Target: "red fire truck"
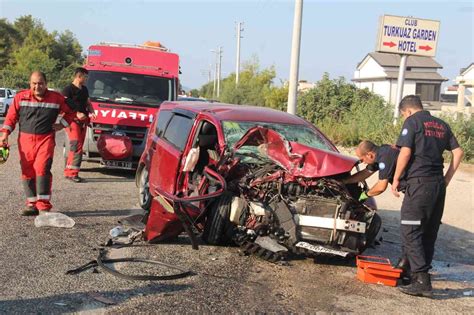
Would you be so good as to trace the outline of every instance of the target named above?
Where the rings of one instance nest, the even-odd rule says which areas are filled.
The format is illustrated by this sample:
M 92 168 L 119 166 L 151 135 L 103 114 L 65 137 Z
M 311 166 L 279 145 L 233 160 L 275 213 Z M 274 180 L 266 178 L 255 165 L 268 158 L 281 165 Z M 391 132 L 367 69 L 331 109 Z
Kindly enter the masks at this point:
M 90 72 L 87 84 L 92 104 L 97 117 L 90 124 L 84 145 L 84 160 L 99 162 L 107 168 L 130 169 L 135 169 L 139 158 L 144 150 L 148 129 L 160 105 L 164 101 L 176 100 L 178 89 L 179 59 L 178 55 L 170 52 L 158 42 L 147 42 L 142 45 L 135 45 L 106 43 L 90 46 L 85 67 Z M 128 141 L 132 143 L 133 151 L 126 158 L 118 159 L 111 159 L 105 156 L 97 146 L 98 141 L 102 135 L 113 135 L 126 137 Z

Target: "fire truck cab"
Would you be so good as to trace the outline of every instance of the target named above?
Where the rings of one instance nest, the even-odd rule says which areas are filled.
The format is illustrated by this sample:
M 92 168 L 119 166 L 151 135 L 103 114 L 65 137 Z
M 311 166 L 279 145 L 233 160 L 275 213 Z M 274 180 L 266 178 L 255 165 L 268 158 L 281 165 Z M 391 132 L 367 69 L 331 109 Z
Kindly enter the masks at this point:
M 144 149 L 149 127 L 162 101 L 176 101 L 179 84 L 178 80 L 179 70 L 179 57 L 157 42 L 147 42 L 143 45 L 136 45 L 105 43 L 90 46 L 85 67 L 89 72 L 87 84 L 91 102 L 97 117 L 92 120 L 87 132 L 84 148 L 84 160 L 100 162 L 104 167 L 123 169 L 135 169 L 138 161 Z M 101 135 L 110 134 L 127 137 L 131 140 L 133 147 L 133 153 L 126 159 L 118 160 L 103 159 L 98 148 L 97 143 Z

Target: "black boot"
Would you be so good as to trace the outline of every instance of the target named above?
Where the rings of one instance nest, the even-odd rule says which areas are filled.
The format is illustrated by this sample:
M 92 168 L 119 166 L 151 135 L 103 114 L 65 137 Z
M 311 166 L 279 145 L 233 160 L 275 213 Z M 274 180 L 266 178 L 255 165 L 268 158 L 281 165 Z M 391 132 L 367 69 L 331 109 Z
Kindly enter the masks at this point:
M 402 270 L 402 272 L 400 276 L 403 285 L 407 285 L 411 283 L 411 270 L 408 258 L 404 257 L 403 257 L 402 258 L 401 257 L 395 266 L 393 267 Z
M 417 273 L 412 273 L 412 281 L 410 285 L 400 287 L 399 290 L 403 293 L 410 295 L 427 297 L 432 298 L 432 287 L 431 283 L 430 274 L 426 272 L 421 272 Z

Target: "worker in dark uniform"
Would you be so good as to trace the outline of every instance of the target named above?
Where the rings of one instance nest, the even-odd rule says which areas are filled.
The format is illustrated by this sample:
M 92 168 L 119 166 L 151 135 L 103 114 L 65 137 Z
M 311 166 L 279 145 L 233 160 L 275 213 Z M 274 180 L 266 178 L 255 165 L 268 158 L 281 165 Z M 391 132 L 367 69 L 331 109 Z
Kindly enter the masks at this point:
M 411 284 L 399 288 L 403 293 L 418 296 L 432 297 L 432 291 L 431 280 L 428 272 L 431 267 L 434 251 L 434 247 L 444 208 L 446 188 L 457 169 L 464 154 L 450 128 L 447 123 L 431 115 L 428 111 L 424 111 L 419 96 L 410 95 L 403 98 L 398 107 L 405 121 L 397 143 L 400 149 L 391 190 L 395 196 L 399 197 L 401 175 L 404 174 L 407 184 L 401 210 L 401 220 L 400 224 L 402 244 L 402 248 L 408 259 L 412 273 Z M 445 150 L 451 151 L 451 159 L 449 168 L 443 177 L 443 154 Z
M 361 162 L 367 164 L 367 168 L 342 181 L 345 184 L 357 183 L 363 181 L 378 171 L 379 173 L 379 181 L 371 188 L 367 192 L 363 191 L 359 198 L 359 201 L 364 201 L 371 197 L 376 196 L 384 192 L 388 186 L 393 180 L 397 158 L 398 158 L 399 150 L 397 147 L 385 144 L 380 146 L 375 145 L 372 141 L 362 141 L 356 149 L 356 154 Z
M 364 190 L 359 197 L 359 201 L 363 202 L 369 198 L 382 194 L 387 188 L 389 183 L 392 183 L 395 172 L 397 159 L 400 151 L 400 149 L 396 146 L 385 144 L 378 146 L 370 141 L 362 141 L 357 147 L 355 152 L 360 161 L 368 165 L 364 170 L 363 170 L 356 173 L 350 177 L 341 181 L 345 184 L 350 184 L 362 182 L 378 171 L 379 173 L 379 179 L 375 185 L 366 192 Z M 404 270 L 400 277 L 405 280 L 410 278 L 411 271 L 408 260 L 402 249 L 402 255 L 394 267 Z M 407 184 L 403 183 L 400 188 L 401 190 Z
M 90 102 L 88 89 L 85 85 L 88 77 L 88 70 L 79 66 L 75 71 L 73 82 L 64 88 L 62 93 L 66 99 L 67 103 L 77 116 L 70 126 L 71 127 L 65 129 L 69 142 L 69 151 L 67 155 L 66 163 L 64 173 L 65 178 L 77 183 L 81 182 L 82 180 L 79 175 L 82 159 L 83 147 L 89 122 L 89 116 L 95 119 L 95 114 Z

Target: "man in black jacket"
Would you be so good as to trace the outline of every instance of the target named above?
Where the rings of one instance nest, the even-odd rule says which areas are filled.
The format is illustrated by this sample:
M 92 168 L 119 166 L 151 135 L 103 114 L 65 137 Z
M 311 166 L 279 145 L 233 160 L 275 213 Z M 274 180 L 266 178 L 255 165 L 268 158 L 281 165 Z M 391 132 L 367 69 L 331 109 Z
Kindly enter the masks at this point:
M 392 186 L 392 191 L 396 197 L 399 197 L 400 180 L 403 173 L 407 183 L 401 210 L 401 228 L 402 248 L 409 261 L 412 273 L 412 283 L 399 289 L 403 292 L 410 295 L 432 297 L 432 289 L 430 276 L 428 272 L 431 267 L 434 251 L 434 247 L 444 208 L 446 189 L 461 161 L 463 156 L 463 151 L 460 147 L 448 124 L 441 120 L 431 115 L 428 111 L 424 111 L 420 98 L 414 95 L 410 95 L 403 98 L 399 108 L 402 115 L 405 119 L 397 144 L 400 149 Z M 443 177 L 443 153 L 446 150 L 451 152 L 451 159 L 449 168 Z
M 88 71 L 84 68 L 80 67 L 75 70 L 74 79 L 72 83 L 65 87 L 62 92 L 66 99 L 67 103 L 77 114 L 77 118 L 71 124 L 70 128 L 65 129 L 69 140 L 69 150 L 64 171 L 64 176 L 68 179 L 76 183 L 81 182 L 81 178 L 79 176 L 79 172 L 82 160 L 83 146 L 89 121 L 89 116 L 94 118 L 95 114 L 89 99 L 89 93 L 87 88 L 85 85 L 88 75 Z

